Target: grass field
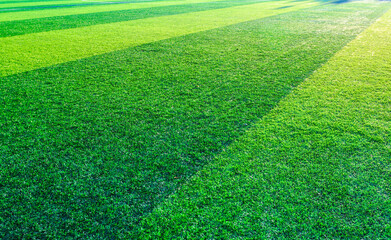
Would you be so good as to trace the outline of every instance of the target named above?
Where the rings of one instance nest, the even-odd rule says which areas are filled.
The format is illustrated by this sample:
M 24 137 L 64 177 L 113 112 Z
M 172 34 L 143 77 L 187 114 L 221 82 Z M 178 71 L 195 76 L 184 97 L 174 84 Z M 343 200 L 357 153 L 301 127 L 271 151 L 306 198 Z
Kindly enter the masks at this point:
M 351 2 L 231 0 L 215 1 L 102 1 L 86 6 L 87 1 L 0 1 L 0 195 L 0 238 L 9 239 L 276 239 L 391 239 L 391 3 L 384 1 L 355 1 Z M 20 9 L 24 11 L 14 12 L 1 9 Z

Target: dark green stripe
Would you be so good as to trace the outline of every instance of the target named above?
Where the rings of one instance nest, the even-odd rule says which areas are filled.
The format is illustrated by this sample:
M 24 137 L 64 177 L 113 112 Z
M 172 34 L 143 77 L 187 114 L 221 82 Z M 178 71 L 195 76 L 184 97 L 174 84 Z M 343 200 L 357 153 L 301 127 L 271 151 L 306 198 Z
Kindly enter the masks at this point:
M 125 50 L 7 77 L 1 79 L 0 112 L 0 157 L 0 185 L 2 196 L 0 203 L 0 218 L 5 220 L 0 226 L 0 238 L 76 238 L 80 236 L 93 239 L 105 238 L 110 239 L 123 238 L 137 227 L 138 220 L 152 209 L 248 129 L 253 123 L 266 114 L 297 85 L 385 11 L 381 5 L 359 4 L 329 5 L 290 13 L 145 45 Z
M 116 11 L 94 13 L 88 14 L 75 15 L 26 20 L 5 22 L 0 22 L 0 37 L 4 37 L 48 31 L 81 27 L 107 23 L 111 23 L 132 20 L 170 15 L 209 10 L 226 8 L 230 7 L 250 4 L 260 2 L 263 0 L 244 0 L 240 1 L 230 0 L 230 1 L 189 4 L 168 6 L 147 8 Z

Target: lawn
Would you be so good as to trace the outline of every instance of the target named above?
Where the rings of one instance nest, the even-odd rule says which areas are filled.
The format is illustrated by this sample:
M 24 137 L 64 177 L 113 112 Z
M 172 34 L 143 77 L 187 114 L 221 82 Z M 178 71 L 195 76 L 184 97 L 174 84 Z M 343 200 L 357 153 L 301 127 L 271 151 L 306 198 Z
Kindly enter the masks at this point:
M 335 55 L 233 144 L 180 189 L 143 221 L 142 238 L 149 238 L 174 236 L 188 239 L 199 238 L 236 238 L 240 237 L 302 239 L 324 238 L 337 239 L 391 239 L 391 106 L 391 11 Z
M 97 5 L 77 7 L 85 1 L 0 1 L 0 8 L 24 8 L 18 13 L 0 12 L 0 153 L 0 239 L 62 239 L 66 238 L 99 239 L 198 239 L 307 239 L 318 238 L 341 239 L 391 239 L 391 167 L 391 33 L 391 4 L 387 2 L 359 2 L 338 3 L 315 1 L 260 1 L 254 0 L 232 1 L 136 1 L 107 4 L 107 9 Z M 50 9 L 36 9 L 31 6 L 54 6 Z

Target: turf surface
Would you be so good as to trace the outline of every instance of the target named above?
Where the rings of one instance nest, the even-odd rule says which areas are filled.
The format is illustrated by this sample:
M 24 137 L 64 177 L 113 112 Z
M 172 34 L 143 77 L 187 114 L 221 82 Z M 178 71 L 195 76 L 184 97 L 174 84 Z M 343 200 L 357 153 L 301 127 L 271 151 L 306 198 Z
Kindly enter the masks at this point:
M 80 0 L 70 0 L 72 1 L 67 0 L 67 1 L 49 1 L 32 2 L 28 2 L 10 3 L 6 3 L 0 2 L 0 10 L 2 9 L 9 8 L 28 7 L 35 6 L 46 5 L 51 4 L 49 5 L 66 4 L 82 3 L 82 1 Z
M 0 76 L 4 76 L 87 57 L 165 39 L 248 21 L 267 17 L 317 5 L 318 3 L 305 1 L 301 2 L 292 3 L 282 2 L 267 2 L 206 11 L 151 18 L 115 23 L 101 24 L 73 29 L 60 30 L 2 38 L 0 38 L 0 62 L 3 67 L 0 71 Z M 283 9 L 277 8 L 288 5 L 295 5 L 289 8 Z
M 242 137 L 217 158 L 215 162 L 204 169 L 142 222 L 140 239 L 175 238 L 191 239 L 195 238 L 216 239 L 244 238 L 259 239 L 391 239 L 391 164 L 391 69 L 391 10 L 340 52 L 308 79 Z
M 388 4 L 350 3 L 316 7 L 148 44 L 125 50 L 2 78 L 0 100 L 4 110 L 0 112 L 1 162 L 0 175 L 1 193 L 4 198 L 0 199 L 0 218 L 8 221 L 0 221 L 0 236 L 4 238 L 104 238 L 120 238 L 135 234 L 139 220 L 172 193 L 191 176 L 212 160 L 256 121 L 267 113 L 299 83 L 389 8 Z M 144 227 L 159 221 L 159 208 L 148 220 L 144 220 Z M 172 231 L 178 225 L 172 224 Z
M 0 14 L 0 22 L 7 21 L 13 21 L 30 19 L 43 18 L 62 16 L 74 15 L 81 14 L 86 14 L 100 12 L 114 11 L 131 9 L 135 9 L 155 7 L 164 6 L 177 5 L 179 1 L 157 1 L 153 2 L 144 2 L 128 4 L 101 5 L 95 6 L 88 6 L 80 8 L 69 8 L 55 9 L 51 9 L 36 11 L 30 11 L 11 13 L 13 12 Z M 194 3 L 207 2 L 217 2 L 220 0 L 181 0 L 180 4 Z
M 105 5 L 122 4 L 126 4 L 129 2 L 86 2 L 82 3 L 78 2 L 79 3 L 74 3 L 51 5 L 28 6 L 15 7 L 9 8 L 0 8 L 0 13 L 15 12 L 30 11 L 34 11 L 50 9 L 64 8 L 83 7 L 87 7 L 93 5 Z
M 65 16 L 48 18 L 32 19 L 28 20 L 16 21 L 0 22 L 0 37 L 5 37 L 40 32 L 45 32 L 55 30 L 75 28 L 100 24 L 110 23 L 140 19 L 163 16 L 193 12 L 210 10 L 215 9 L 219 9 L 243 5 L 247 5 L 252 3 L 261 2 L 260 0 L 244 0 L 240 1 L 234 0 L 232 1 L 209 2 L 178 5 L 159 7 L 137 9 L 105 12 L 93 13 L 89 14 Z
M 17 0 L 13 1 L 0 1 L 0 4 L 10 4 L 25 3 L 41 2 L 61 2 L 61 0 L 51 1 L 35 0 Z M 69 1 L 67 0 L 62 0 L 65 1 Z

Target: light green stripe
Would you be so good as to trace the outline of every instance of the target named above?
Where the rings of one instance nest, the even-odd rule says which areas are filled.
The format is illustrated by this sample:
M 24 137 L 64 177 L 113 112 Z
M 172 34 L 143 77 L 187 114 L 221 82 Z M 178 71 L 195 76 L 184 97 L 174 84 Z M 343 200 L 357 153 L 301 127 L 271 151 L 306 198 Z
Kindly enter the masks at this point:
M 74 0 L 70 1 L 54 1 L 36 2 L 30 2 L 12 3 L 8 3 L 4 4 L 0 3 L 0 9 L 6 8 L 21 7 L 41 6 L 44 5 L 57 5 L 72 4 L 79 3 L 77 4 L 83 3 L 87 3 L 80 0 Z
M 35 69 L 91 56 L 105 53 L 151 42 L 188 34 L 266 17 L 286 12 L 292 11 L 317 5 L 318 3 L 305 1 L 307 2 L 276 2 L 262 3 L 222 9 L 169 16 L 130 21 L 110 24 L 104 24 L 80 28 L 38 33 L 4 38 L 0 38 L 0 62 L 2 67 L 0 71 L 0 76 L 4 76 Z M 288 8 L 278 9 L 278 8 L 289 4 L 294 6 Z
M 391 11 L 389 11 L 333 57 L 327 64 L 314 73 L 312 77 L 305 81 L 297 92 L 281 104 L 278 111 L 291 111 L 292 115 L 296 110 L 308 112 L 307 116 L 311 118 L 315 125 L 320 124 L 315 117 L 318 113 L 318 120 L 322 119 L 327 120 L 323 127 L 328 128 L 334 128 L 344 132 L 358 133 L 363 136 L 381 141 L 387 140 L 385 135 L 391 133 L 391 88 Z
M 79 8 L 72 8 L 52 9 L 20 12 L 0 13 L 0 22 L 21 20 L 41 18 L 51 17 L 72 15 L 111 11 L 124 10 L 146 8 L 153 7 L 166 6 L 191 3 L 197 3 L 208 2 L 223 1 L 221 0 L 184 0 L 180 1 L 168 1 L 146 2 L 140 3 L 120 4 L 92 6 L 85 7 Z

